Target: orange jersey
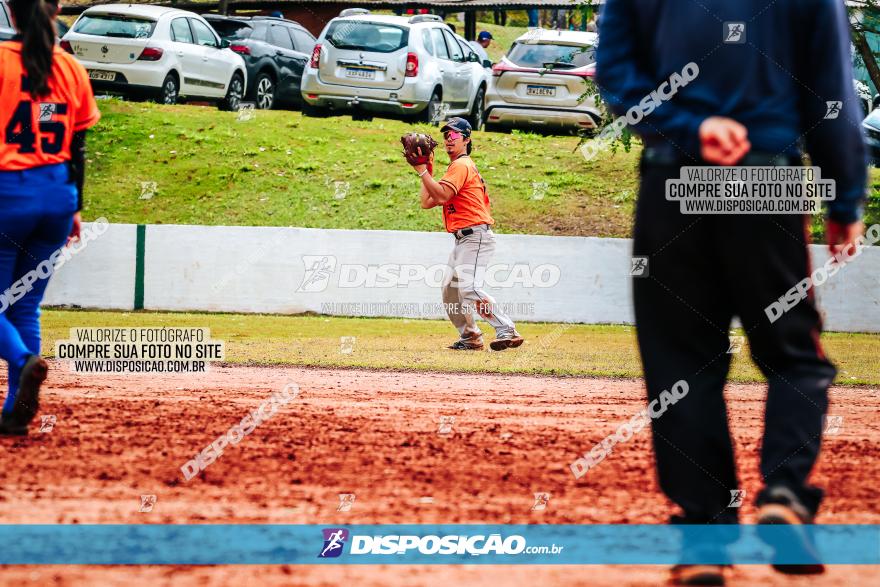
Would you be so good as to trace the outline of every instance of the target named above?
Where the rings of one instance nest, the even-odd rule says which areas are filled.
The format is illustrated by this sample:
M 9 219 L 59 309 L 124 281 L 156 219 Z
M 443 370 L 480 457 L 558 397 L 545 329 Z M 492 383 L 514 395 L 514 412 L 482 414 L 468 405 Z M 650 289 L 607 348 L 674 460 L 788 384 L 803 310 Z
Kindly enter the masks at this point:
M 460 157 L 452 162 L 439 182 L 452 188 L 456 194 L 443 207 L 443 216 L 446 230 L 451 233 L 467 227 L 483 224 L 493 225 L 494 221 L 491 216 L 490 203 L 486 189 L 485 183 L 471 158 L 465 155 Z
M 0 43 L 0 133 L 0 171 L 15 171 L 68 161 L 71 157 L 70 147 L 73 134 L 95 125 L 100 116 L 86 70 L 70 55 L 56 46 L 53 58 L 52 73 L 48 80 L 49 94 L 34 101 L 28 90 L 28 80 L 21 61 L 21 43 L 17 41 Z

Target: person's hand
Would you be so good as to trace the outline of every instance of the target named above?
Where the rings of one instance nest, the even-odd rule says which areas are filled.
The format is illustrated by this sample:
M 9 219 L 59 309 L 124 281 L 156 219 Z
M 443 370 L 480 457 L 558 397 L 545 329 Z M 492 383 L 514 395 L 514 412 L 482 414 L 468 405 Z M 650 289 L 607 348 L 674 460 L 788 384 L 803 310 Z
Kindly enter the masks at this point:
M 736 164 L 750 150 L 751 145 L 747 138 L 748 132 L 745 126 L 732 119 L 724 117 L 709 117 L 703 121 L 699 128 L 699 136 L 701 144 L 701 156 L 705 161 L 719 165 L 727 166 Z
M 80 239 L 81 229 L 81 212 L 76 212 L 73 217 L 73 223 L 72 228 L 67 240 L 67 244 L 69 244 Z
M 858 237 L 862 235 L 864 231 L 864 224 L 861 220 L 849 224 L 845 224 L 829 219 L 826 222 L 826 239 L 829 249 L 830 254 L 834 257 L 842 253 L 840 261 L 844 264 L 847 260 L 846 257 L 850 257 L 854 255 Z

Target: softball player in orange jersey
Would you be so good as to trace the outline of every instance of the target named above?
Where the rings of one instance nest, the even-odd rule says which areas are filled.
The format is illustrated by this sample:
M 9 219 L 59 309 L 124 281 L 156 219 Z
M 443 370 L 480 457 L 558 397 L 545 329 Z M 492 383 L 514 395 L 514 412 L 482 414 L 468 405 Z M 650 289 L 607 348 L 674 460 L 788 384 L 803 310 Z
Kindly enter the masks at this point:
M 40 386 L 47 376 L 47 364 L 40 356 L 39 307 L 49 280 L 36 267 L 45 261 L 57 259 L 57 252 L 69 239 L 79 237 L 85 155 L 85 130 L 96 123 L 100 116 L 85 69 L 71 56 L 56 47 L 55 19 L 59 9 L 58 0 L 9 0 L 8 4 L 19 35 L 9 42 L 0 43 L 0 139 L 0 357 L 8 363 L 9 389 L 0 417 L 0 434 L 26 434 L 28 425 L 37 413 Z

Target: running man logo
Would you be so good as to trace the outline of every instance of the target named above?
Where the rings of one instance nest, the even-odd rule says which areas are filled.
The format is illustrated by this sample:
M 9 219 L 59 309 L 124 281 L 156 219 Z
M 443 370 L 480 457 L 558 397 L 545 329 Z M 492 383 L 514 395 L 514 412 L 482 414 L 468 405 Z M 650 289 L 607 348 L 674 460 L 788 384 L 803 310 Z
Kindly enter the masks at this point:
M 839 434 L 843 426 L 843 416 L 835 415 L 827 415 L 823 417 L 823 432 L 828 435 L 834 435 Z
M 746 496 L 746 490 L 734 489 L 730 490 L 731 498 L 728 508 L 740 508 Z
M 837 119 L 841 111 L 842 107 L 842 101 L 827 101 L 826 104 L 827 110 L 824 119 Z
M 729 335 L 729 346 L 727 350 L 727 354 L 739 354 L 741 351 L 746 337 L 740 335 Z
M 342 181 L 334 181 L 333 183 L 335 192 L 333 197 L 337 200 L 342 200 L 346 197 L 349 192 L 350 188 L 350 182 Z
M 548 504 L 551 497 L 551 493 L 542 492 L 538 492 L 533 494 L 535 501 L 530 511 L 541 511 L 546 509 Z
M 151 199 L 156 195 L 157 189 L 157 182 L 153 181 L 148 181 L 144 182 L 140 182 L 141 188 L 141 194 L 139 199 L 143 200 L 147 200 Z
M 246 122 L 252 120 L 256 117 L 256 103 L 240 103 L 239 108 L 237 112 L 237 122 Z
M 353 354 L 356 342 L 356 337 L 350 336 L 341 336 L 340 339 L 340 350 L 341 354 Z
M 440 422 L 438 432 L 438 434 L 443 435 L 451 435 L 453 432 L 453 427 L 455 420 L 455 416 L 440 416 Z
M 302 257 L 305 270 L 304 276 L 301 284 L 296 292 L 307 292 L 311 293 L 324 291 L 329 283 L 329 279 L 336 269 L 337 261 L 336 257 L 328 255 L 323 256 L 305 255 Z
M 346 512 L 351 511 L 351 509 L 355 500 L 355 494 L 338 494 L 340 502 L 337 508 L 337 512 Z
M 631 262 L 631 266 L 630 275 L 633 277 L 648 277 L 648 257 L 632 257 Z
M 138 512 L 144 513 L 148 513 L 152 511 L 157 499 L 156 495 L 141 495 L 141 504 Z
M 745 22 L 724 22 L 724 29 L 725 33 L 724 38 L 724 43 L 733 44 L 744 44 L 746 40 L 745 29 Z
M 53 430 L 54 426 L 57 422 L 57 417 L 54 415 L 41 415 L 41 420 L 39 432 L 43 433 L 47 433 Z
M 349 530 L 342 528 L 322 529 L 323 537 L 323 547 L 317 558 L 334 558 L 338 557 L 342 554 L 344 545 L 349 537 Z

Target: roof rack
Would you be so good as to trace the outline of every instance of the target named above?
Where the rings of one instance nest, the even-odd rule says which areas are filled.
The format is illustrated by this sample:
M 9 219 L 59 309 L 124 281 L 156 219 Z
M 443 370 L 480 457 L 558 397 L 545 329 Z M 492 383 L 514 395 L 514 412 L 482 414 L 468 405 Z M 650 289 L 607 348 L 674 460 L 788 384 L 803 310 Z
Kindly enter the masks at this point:
M 443 22 L 443 20 L 440 16 L 431 14 L 419 14 L 412 17 L 407 21 L 412 24 L 422 22 Z
M 345 9 L 340 12 L 339 16 L 343 17 L 368 14 L 371 12 L 367 9 L 363 8 L 348 8 L 350 9 Z
M 251 17 L 243 17 L 246 18 L 250 18 L 254 20 L 272 20 L 281 22 L 292 23 L 302 26 L 299 22 L 290 19 L 265 15 L 255 15 Z M 232 18 L 244 18 L 242 17 L 229 17 Z

